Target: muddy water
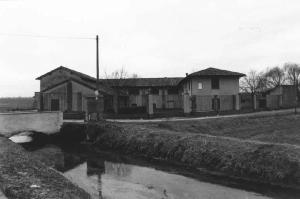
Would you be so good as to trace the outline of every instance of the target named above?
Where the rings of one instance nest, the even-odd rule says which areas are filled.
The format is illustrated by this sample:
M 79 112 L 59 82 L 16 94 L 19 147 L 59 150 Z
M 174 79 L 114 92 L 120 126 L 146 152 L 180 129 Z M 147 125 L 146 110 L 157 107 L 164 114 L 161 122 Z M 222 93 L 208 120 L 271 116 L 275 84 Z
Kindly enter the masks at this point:
M 288 191 L 270 187 L 264 187 L 259 185 L 240 182 L 233 182 L 227 179 L 196 173 L 187 169 L 172 166 L 159 163 L 155 163 L 143 160 L 139 160 L 126 157 L 110 152 L 102 152 L 94 153 L 88 152 L 77 147 L 76 152 L 72 150 L 58 148 L 62 154 L 55 152 L 55 168 L 60 171 L 70 180 L 85 190 L 95 199 L 190 199 L 242 199 L 293 198 L 300 198 L 299 194 Z M 47 154 L 47 151 L 54 151 L 52 145 L 51 150 L 46 150 L 41 154 Z
M 294 191 L 259 185 L 252 183 L 251 184 L 239 181 L 233 181 L 225 178 L 213 176 L 206 173 L 196 172 L 187 168 L 177 167 L 172 166 L 165 163 L 142 160 L 120 155 L 112 152 L 104 151 L 95 153 L 90 151 L 85 145 L 72 146 L 67 148 L 54 145 L 46 145 L 41 148 L 37 148 L 26 145 L 27 150 L 43 162 L 63 173 L 67 178 L 90 194 L 93 199 L 192 199 L 265 199 L 269 198 L 278 199 L 285 199 L 300 198 L 300 194 Z
M 256 199 L 270 198 L 257 193 L 241 190 L 218 185 L 199 181 L 191 178 L 176 174 L 166 172 L 147 167 L 141 167 L 141 166 L 105 161 L 103 165 L 103 171 L 88 174 L 88 166 L 86 162 L 64 173 L 65 176 L 78 185 L 86 190 L 93 198 L 97 198 L 136 199 L 146 199 L 151 198 L 160 199 L 164 198 L 181 199 L 185 198 L 190 199 L 243 199 L 241 198 L 247 199 L 251 198 Z

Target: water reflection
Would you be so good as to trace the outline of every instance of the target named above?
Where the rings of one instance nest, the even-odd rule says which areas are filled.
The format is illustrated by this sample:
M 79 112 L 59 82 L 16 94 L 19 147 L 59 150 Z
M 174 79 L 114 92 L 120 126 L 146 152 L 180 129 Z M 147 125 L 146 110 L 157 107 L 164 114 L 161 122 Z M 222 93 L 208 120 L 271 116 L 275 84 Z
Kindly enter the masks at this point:
M 17 143 L 28 143 L 32 141 L 33 140 L 31 136 L 33 134 L 30 132 L 24 132 L 22 133 L 21 133 L 17 135 L 11 136 L 9 139 L 14 142 Z
M 227 187 L 199 181 L 191 178 L 146 167 L 128 164 L 111 162 L 109 161 L 96 159 L 88 159 L 87 161 L 81 164 L 76 167 L 65 172 L 64 175 L 72 181 L 87 191 L 93 198 L 114 199 L 136 199 L 147 199 L 151 198 L 156 199 L 182 199 L 184 198 L 191 199 L 250 199 L 269 198 L 252 192 Z
M 32 154 L 44 157 L 46 164 L 54 167 L 64 173 L 67 178 L 89 193 L 95 199 L 186 199 L 242 199 L 291 198 L 300 198 L 299 195 L 296 196 L 290 193 L 280 192 L 272 190 L 269 192 L 259 192 L 265 194 L 259 194 L 253 191 L 247 191 L 241 188 L 237 188 L 221 185 L 217 182 L 213 181 L 209 181 L 183 175 L 178 170 L 168 166 L 168 170 L 155 165 L 143 162 L 143 163 L 110 153 L 97 154 L 89 153 L 85 151 L 81 151 L 79 146 L 76 151 L 63 150 L 56 146 L 45 146 L 44 148 L 33 151 Z

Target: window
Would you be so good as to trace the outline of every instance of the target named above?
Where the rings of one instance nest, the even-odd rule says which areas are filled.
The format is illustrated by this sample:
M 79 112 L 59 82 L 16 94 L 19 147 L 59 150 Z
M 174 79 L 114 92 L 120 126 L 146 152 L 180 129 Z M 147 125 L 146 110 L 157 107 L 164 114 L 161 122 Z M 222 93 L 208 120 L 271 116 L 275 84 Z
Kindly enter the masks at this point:
M 219 78 L 215 77 L 211 79 L 211 85 L 212 89 L 219 89 Z
M 174 94 L 178 94 L 178 91 L 176 87 L 172 88 L 169 88 L 168 91 L 169 96 L 170 95 Z
M 151 88 L 151 94 L 156 95 L 160 94 L 159 93 L 159 89 L 157 88 Z
M 156 105 L 157 104 L 153 103 L 153 110 L 156 110 Z
M 203 89 L 203 85 L 202 82 L 198 82 L 198 89 Z
M 130 90 L 129 88 L 129 94 L 132 95 L 139 95 L 139 89 L 135 88 L 131 88 Z

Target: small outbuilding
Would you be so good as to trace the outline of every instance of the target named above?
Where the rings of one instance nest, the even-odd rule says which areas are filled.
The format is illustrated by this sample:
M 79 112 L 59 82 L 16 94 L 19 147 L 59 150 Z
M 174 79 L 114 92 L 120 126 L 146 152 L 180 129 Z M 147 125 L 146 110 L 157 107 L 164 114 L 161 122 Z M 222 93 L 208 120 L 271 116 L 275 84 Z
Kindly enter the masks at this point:
M 266 91 L 266 107 L 269 109 L 290 108 L 295 106 L 295 104 L 297 92 L 294 85 L 281 85 Z

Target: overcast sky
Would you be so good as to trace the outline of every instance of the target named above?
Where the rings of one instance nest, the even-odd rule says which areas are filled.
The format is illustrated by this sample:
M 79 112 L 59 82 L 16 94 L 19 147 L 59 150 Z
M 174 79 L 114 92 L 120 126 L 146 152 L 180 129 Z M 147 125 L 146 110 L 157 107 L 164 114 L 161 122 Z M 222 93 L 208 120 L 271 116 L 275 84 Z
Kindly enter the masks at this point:
M 259 70 L 288 62 L 300 62 L 300 0 L 284 0 L 177 0 L 91 0 L 0 0 L 0 97 L 7 96 L 33 96 L 34 92 L 39 90 L 39 82 L 35 78 L 61 65 L 95 76 L 95 40 L 82 39 L 36 38 L 17 36 L 6 36 L 5 34 L 47 35 L 52 36 L 93 38 L 98 33 L 100 37 L 100 76 L 123 67 L 130 73 L 136 73 L 143 77 L 162 77 L 183 76 L 188 73 L 209 67 L 213 67 L 246 73 L 251 69 Z

